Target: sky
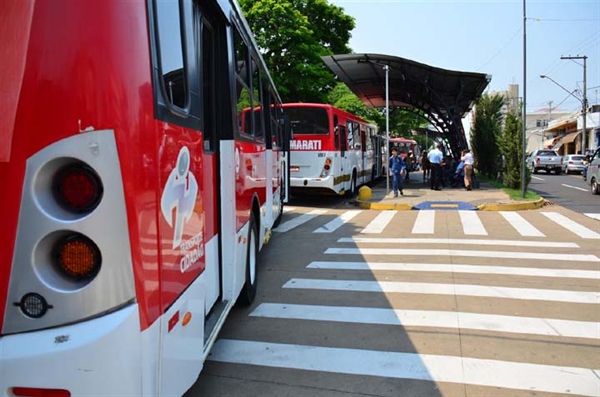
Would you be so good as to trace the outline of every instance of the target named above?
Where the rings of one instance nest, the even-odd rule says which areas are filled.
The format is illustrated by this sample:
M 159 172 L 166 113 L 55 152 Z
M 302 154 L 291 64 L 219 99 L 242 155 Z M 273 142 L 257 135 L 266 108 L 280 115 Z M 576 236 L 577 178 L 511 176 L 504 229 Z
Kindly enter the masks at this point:
M 526 0 L 526 27 L 524 36 L 523 0 L 345 0 L 328 0 L 333 4 L 343 8 L 345 13 L 355 18 L 356 25 L 349 43 L 353 52 L 382 54 L 402 57 L 433 66 L 451 70 L 489 74 L 492 78 L 487 90 L 506 91 L 509 84 L 519 84 L 519 96 L 523 97 L 523 43 L 526 36 L 526 113 L 546 113 L 552 100 L 552 112 L 567 112 L 581 109 L 581 97 L 583 90 L 583 60 L 561 60 L 561 56 L 587 56 L 586 66 L 587 100 L 590 105 L 600 103 L 600 0 Z M 539 75 L 547 75 L 559 85 L 547 79 L 541 79 Z M 568 94 L 577 89 L 573 96 Z

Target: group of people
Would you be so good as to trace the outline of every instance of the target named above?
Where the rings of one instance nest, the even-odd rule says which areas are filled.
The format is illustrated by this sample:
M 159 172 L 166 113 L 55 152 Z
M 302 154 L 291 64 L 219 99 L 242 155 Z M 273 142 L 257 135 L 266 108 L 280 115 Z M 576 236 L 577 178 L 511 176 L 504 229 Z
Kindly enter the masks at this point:
M 431 190 L 441 190 L 441 186 L 446 186 L 445 180 L 449 178 L 444 174 L 444 170 L 454 169 L 450 156 L 445 158 L 443 152 L 443 146 L 439 143 L 431 152 L 424 151 L 420 160 L 420 165 L 423 172 L 423 183 L 429 180 Z M 392 179 L 392 188 L 394 193 L 394 197 L 398 197 L 398 193 L 403 196 L 403 181 L 407 175 L 407 165 L 403 158 L 398 153 L 398 149 L 392 148 L 392 155 L 389 160 L 389 174 Z M 462 178 L 465 190 L 472 190 L 473 186 L 473 166 L 474 160 L 473 156 L 468 149 L 463 149 L 461 153 L 461 160 L 456 169 L 453 179 Z

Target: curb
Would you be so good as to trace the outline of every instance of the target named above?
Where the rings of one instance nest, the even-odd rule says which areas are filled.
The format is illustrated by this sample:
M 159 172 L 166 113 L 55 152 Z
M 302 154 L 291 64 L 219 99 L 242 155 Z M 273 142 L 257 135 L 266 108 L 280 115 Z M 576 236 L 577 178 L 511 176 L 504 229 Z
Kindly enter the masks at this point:
M 525 202 L 505 203 L 486 203 L 476 206 L 476 209 L 480 211 L 517 211 L 538 209 L 544 206 L 546 200 L 542 197 L 538 200 Z M 356 200 L 359 207 L 363 209 L 386 210 L 404 211 L 405 210 L 413 210 L 413 205 L 400 203 L 384 203 L 372 202 L 361 200 Z
M 412 210 L 413 206 L 409 204 L 394 203 L 390 204 L 380 203 L 373 203 L 366 201 L 357 200 L 358 206 L 363 209 L 386 210 L 394 210 L 398 211 L 403 210 Z
M 508 203 L 488 203 L 477 206 L 478 211 L 516 211 L 538 209 L 543 207 L 545 200 L 542 196 L 540 199 L 535 201 L 522 202 Z

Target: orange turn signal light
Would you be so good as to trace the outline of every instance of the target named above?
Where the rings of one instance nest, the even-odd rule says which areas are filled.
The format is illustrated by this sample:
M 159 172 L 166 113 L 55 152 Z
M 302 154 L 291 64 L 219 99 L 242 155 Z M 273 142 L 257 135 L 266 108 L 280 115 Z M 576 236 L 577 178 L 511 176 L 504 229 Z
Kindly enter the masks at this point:
M 94 277 L 99 272 L 101 263 L 101 255 L 97 246 L 88 238 L 80 234 L 73 234 L 59 241 L 55 247 L 55 263 L 59 270 L 68 276 L 77 280 Z
M 191 312 L 186 312 L 186 313 L 183 318 L 182 322 L 182 326 L 186 326 L 191 321 L 192 317 L 192 316 Z

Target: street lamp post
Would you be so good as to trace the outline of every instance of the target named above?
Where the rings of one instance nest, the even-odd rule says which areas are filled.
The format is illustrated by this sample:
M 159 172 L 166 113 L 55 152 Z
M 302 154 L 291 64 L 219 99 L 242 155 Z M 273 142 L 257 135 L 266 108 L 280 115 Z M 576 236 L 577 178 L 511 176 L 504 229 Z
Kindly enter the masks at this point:
M 389 156 L 390 139 L 389 134 L 389 65 L 384 65 L 383 70 L 384 68 L 386 79 L 386 149 L 385 153 Z M 386 195 L 389 191 L 389 169 L 385 168 L 387 169 L 386 176 Z M 388 158 L 384 159 L 389 163 Z
M 561 56 L 561 59 L 583 59 L 583 92 L 582 99 L 579 98 L 560 84 L 548 76 L 544 75 L 540 75 L 541 78 L 547 78 L 562 89 L 581 102 L 582 106 L 582 111 L 581 111 L 583 119 L 582 122 L 582 129 L 581 146 L 582 154 L 585 154 L 587 147 L 586 140 L 587 142 L 587 130 L 586 126 L 587 112 L 587 98 L 586 93 L 587 89 L 586 74 L 586 64 L 587 56 Z

